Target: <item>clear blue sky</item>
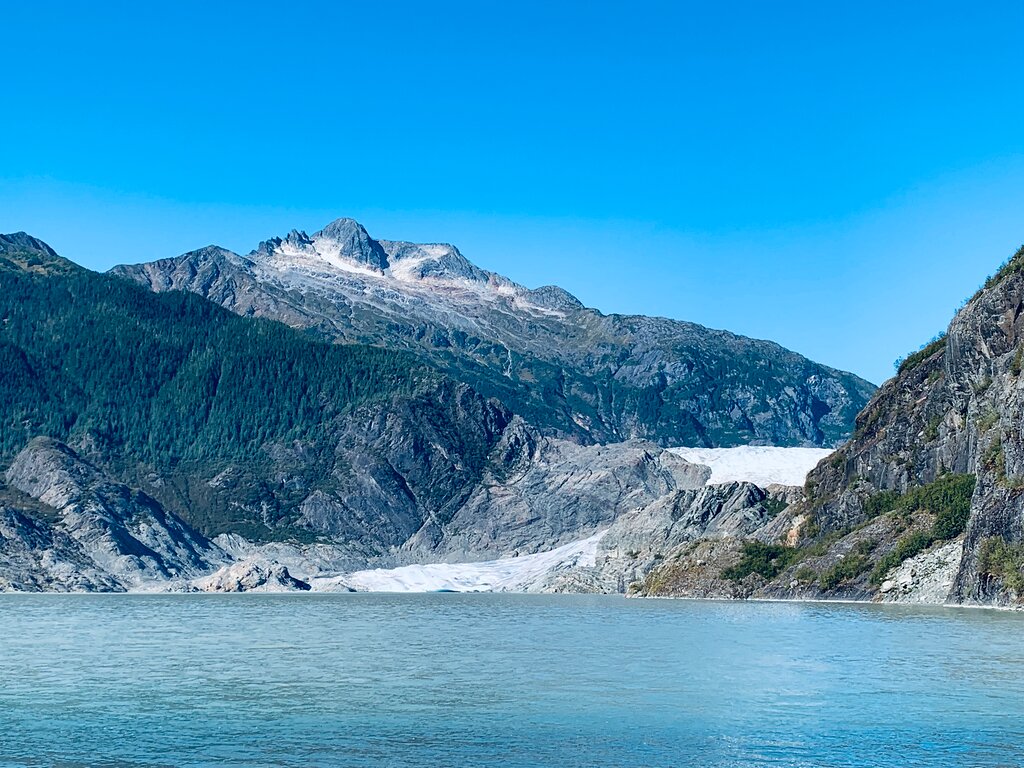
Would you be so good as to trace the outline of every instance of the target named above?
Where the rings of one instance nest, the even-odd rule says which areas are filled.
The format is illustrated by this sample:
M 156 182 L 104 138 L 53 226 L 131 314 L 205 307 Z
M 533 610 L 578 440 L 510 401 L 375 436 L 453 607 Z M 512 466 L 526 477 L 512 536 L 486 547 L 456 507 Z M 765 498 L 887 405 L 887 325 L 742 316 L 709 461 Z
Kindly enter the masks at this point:
M 804 354 L 879 382 L 892 373 L 892 360 L 941 331 L 960 301 L 1024 240 L 1024 3 L 530 3 L 301 3 L 55 3 L 0 0 L 4 63 L 0 70 L 0 231 L 28 230 L 89 268 L 168 256 L 212 242 L 245 252 L 261 239 L 296 227 L 312 231 L 341 214 L 359 218 L 376 237 L 454 242 L 474 261 L 531 286 L 557 282 L 602 311 L 657 313 L 778 341 Z

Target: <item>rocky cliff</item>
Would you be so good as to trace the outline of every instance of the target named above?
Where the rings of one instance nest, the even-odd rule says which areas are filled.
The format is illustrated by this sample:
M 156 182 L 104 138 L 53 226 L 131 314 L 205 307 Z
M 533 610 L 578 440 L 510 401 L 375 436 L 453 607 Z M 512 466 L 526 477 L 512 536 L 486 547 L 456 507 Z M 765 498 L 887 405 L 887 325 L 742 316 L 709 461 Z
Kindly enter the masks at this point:
M 406 349 L 506 406 L 542 431 L 593 444 L 643 438 L 665 445 L 727 446 L 752 443 L 780 445 L 836 445 L 849 437 L 855 417 L 875 388 L 857 377 L 816 364 L 775 344 L 663 318 L 600 314 L 554 285 L 532 290 L 472 265 L 454 246 L 375 240 L 357 222 L 342 218 L 310 236 L 298 231 L 265 241 L 245 257 L 214 245 L 154 263 L 117 267 L 112 271 L 157 291 L 184 290 L 197 293 L 241 315 L 273 318 L 333 340 Z
M 153 499 L 112 480 L 63 444 L 48 438 L 35 438 L 20 452 L 5 473 L 5 503 L 0 504 L 0 585 L 18 590 L 111 591 L 160 587 L 169 582 L 197 577 L 228 561 L 226 554 L 177 517 L 168 513 Z
M 807 478 L 807 498 L 751 537 L 747 545 L 735 542 L 716 564 L 694 575 L 683 568 L 666 568 L 647 588 L 653 594 L 687 594 L 700 590 L 710 571 L 732 568 L 734 579 L 710 588 L 750 596 L 948 601 L 957 603 L 1018 604 L 1024 601 L 1024 438 L 1020 429 L 1024 414 L 1024 248 L 1016 253 L 955 316 L 944 335 L 904 359 L 896 376 L 883 385 L 858 417 L 854 438 L 816 468 Z

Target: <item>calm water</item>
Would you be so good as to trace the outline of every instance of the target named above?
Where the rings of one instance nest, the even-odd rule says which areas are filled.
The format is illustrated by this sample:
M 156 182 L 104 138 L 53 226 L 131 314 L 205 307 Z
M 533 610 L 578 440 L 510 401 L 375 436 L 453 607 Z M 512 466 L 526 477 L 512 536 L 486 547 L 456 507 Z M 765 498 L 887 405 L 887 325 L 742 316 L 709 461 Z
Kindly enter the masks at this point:
M 0 596 L 0 765 L 120 766 L 865 766 L 1003 766 L 1024 764 L 1024 616 L 987 612 L 850 606 L 632 601 L 610 597 L 436 595 L 169 596 Z

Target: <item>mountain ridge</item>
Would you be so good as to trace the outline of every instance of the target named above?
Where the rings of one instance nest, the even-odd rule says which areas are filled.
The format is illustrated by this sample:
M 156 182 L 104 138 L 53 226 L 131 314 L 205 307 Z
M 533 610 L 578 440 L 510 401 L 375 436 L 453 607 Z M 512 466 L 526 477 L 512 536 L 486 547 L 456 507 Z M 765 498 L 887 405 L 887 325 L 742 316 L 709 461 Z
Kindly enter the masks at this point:
M 789 445 L 836 445 L 850 434 L 854 417 L 875 387 L 858 377 L 813 362 L 776 344 L 669 318 L 600 313 L 556 285 L 530 289 L 472 264 L 455 246 L 373 239 L 357 221 L 341 218 L 310 236 L 294 231 L 284 238 L 270 238 L 245 256 L 222 249 L 203 249 L 145 264 L 117 266 L 110 271 L 158 291 L 193 291 L 241 315 L 271 317 L 335 341 L 406 349 L 502 402 L 547 433 L 593 444 L 640 437 L 666 445 L 725 446 L 751 443 Z
M 500 403 L 402 351 L 326 343 L 273 320 L 240 317 L 197 295 L 176 291 L 156 293 L 114 275 L 93 273 L 25 243 L 0 251 L 0 464 L 18 468 L 11 485 L 45 500 L 67 484 L 59 465 L 74 461 L 84 474 L 104 473 L 102 485 L 140 493 L 208 538 L 227 533 L 257 542 L 329 543 L 333 562 L 364 566 L 445 558 L 479 559 L 556 547 L 595 533 L 622 513 L 672 490 L 704 484 L 708 473 L 652 443 L 637 439 L 611 447 L 585 446 L 544 435 Z M 16 520 L 28 562 L 45 536 Z M 21 500 L 15 511 L 24 516 L 33 510 Z M 31 467 L 49 467 L 33 480 Z

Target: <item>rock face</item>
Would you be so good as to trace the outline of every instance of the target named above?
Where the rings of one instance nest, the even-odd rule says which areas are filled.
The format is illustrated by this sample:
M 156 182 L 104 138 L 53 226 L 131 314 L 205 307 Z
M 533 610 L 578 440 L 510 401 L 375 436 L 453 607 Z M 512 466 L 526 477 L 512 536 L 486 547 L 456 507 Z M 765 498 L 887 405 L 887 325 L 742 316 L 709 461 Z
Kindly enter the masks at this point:
M 276 319 L 335 340 L 408 349 L 489 397 L 494 397 L 542 431 L 584 442 L 607 443 L 642 437 L 664 445 L 728 446 L 748 443 L 834 446 L 849 437 L 854 417 L 875 389 L 862 379 L 813 363 L 774 344 L 663 318 L 609 315 L 587 308 L 564 290 L 550 285 L 532 291 L 473 265 L 454 246 L 375 240 L 351 219 L 339 219 L 311 236 L 293 230 L 287 237 L 267 240 L 245 257 L 214 246 L 148 264 L 117 267 L 112 271 L 157 291 L 184 290 L 197 293 L 242 315 Z
M 192 591 L 224 593 L 255 592 L 277 592 L 310 591 L 310 585 L 291 576 L 287 568 L 279 563 L 265 561 L 258 559 L 247 559 L 221 568 L 211 575 L 195 580 L 189 585 Z
M 62 443 L 47 438 L 36 438 L 17 456 L 5 474 L 6 484 L 38 503 L 37 509 L 46 510 L 35 518 L 9 508 L 3 518 L 5 555 L 10 570 L 29 570 L 31 563 L 38 569 L 38 582 L 22 579 L 20 588 L 54 586 L 87 591 L 139 588 L 202 575 L 226 560 L 224 554 L 181 520 L 163 510 L 152 498 L 113 481 Z
M 673 491 L 702 488 L 711 472 L 705 467 L 694 465 L 647 441 L 634 441 L 608 446 L 581 446 L 561 440 L 536 437 L 533 451 L 509 465 L 504 454 L 446 525 L 424 527 L 407 546 L 413 550 L 422 548 L 429 558 L 452 560 L 478 559 L 483 555 L 513 555 L 550 549 L 590 535 L 611 525 L 619 516 L 642 507 Z
M 738 541 L 753 535 L 775 517 L 786 504 L 778 488 L 771 493 L 748 482 L 735 482 L 673 491 L 642 507 L 618 517 L 600 541 L 594 568 L 580 569 L 548 585 L 549 591 L 624 592 L 647 590 L 648 594 L 675 594 L 679 596 L 735 596 L 718 574 L 722 566 L 715 567 L 708 558 L 698 560 L 694 567 L 703 577 L 723 586 L 721 590 L 706 590 L 706 594 L 697 595 L 685 590 L 670 591 L 665 584 L 643 583 L 650 574 L 664 573 L 666 564 L 676 564 L 699 547 L 735 549 Z
M 905 360 L 898 375 L 884 386 L 859 417 L 856 437 L 832 461 L 822 464 L 809 480 L 814 485 L 816 518 L 823 529 L 832 530 L 858 523 L 871 515 L 869 499 L 880 491 L 907 492 L 955 472 L 977 478 L 971 498 L 961 561 L 949 598 L 958 602 L 1000 602 L 1006 599 L 1007 582 L 1013 582 L 1024 565 L 1024 485 L 1019 480 L 1024 474 L 1024 439 L 1019 427 L 1024 416 L 1024 382 L 1021 377 L 1021 360 L 1024 349 L 1024 252 L 1023 248 L 956 314 L 945 336 Z M 995 547 L 1006 553 L 998 569 L 985 562 L 985 553 Z
M 78 592 L 121 591 L 125 588 L 118 580 L 98 567 L 78 542 L 62 530 L 20 510 L 31 505 L 31 499 L 6 499 L 0 506 L 0 591 L 38 592 L 45 591 Z
M 298 526 L 333 540 L 352 544 L 355 550 L 369 557 L 382 557 L 402 546 L 426 526 L 443 526 L 470 496 L 483 475 L 494 472 L 496 463 L 529 460 L 518 454 L 527 448 L 516 443 L 517 436 L 529 434 L 523 424 L 497 402 L 483 398 L 467 386 L 444 382 L 414 395 L 369 405 L 345 416 L 338 426 L 334 454 L 312 472 L 303 466 L 303 457 L 282 449 L 276 458 L 280 474 L 298 481 L 292 492 L 300 495 Z
M 859 416 L 853 439 L 812 471 L 807 480 L 808 498 L 753 535 L 765 545 L 788 547 L 759 575 L 751 573 L 740 591 L 753 596 L 868 599 L 1019 605 L 1024 597 L 1024 434 L 1019 427 L 1024 419 L 1024 252 L 1021 248 L 954 317 L 946 334 L 907 358 L 894 378 L 886 382 Z

